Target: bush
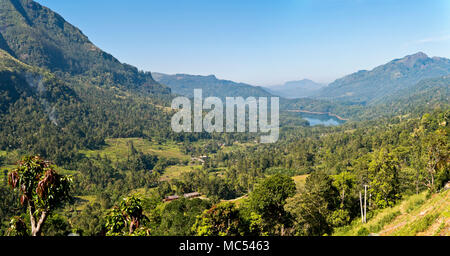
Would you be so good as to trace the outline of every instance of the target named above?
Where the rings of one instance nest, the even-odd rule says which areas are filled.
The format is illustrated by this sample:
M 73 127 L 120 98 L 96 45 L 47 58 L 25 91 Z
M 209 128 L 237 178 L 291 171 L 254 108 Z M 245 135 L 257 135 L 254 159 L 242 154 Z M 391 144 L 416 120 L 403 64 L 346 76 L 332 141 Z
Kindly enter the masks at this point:
M 368 236 L 370 234 L 369 230 L 365 227 L 363 227 L 359 229 L 357 233 L 357 236 Z

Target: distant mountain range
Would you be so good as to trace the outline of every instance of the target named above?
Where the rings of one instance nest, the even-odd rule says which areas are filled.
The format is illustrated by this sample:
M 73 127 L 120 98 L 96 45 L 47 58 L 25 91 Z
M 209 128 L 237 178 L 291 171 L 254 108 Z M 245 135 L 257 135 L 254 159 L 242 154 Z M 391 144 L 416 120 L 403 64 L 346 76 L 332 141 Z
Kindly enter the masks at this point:
M 338 104 L 344 106 L 353 106 L 357 105 L 366 106 L 380 104 L 400 98 L 404 99 L 405 95 L 411 95 L 406 92 L 413 92 L 420 96 L 421 88 L 418 84 L 423 80 L 444 77 L 450 75 L 450 59 L 439 57 L 428 57 L 425 53 L 420 52 L 393 60 L 370 71 L 364 70 L 345 76 L 327 85 L 317 83 L 308 79 L 287 82 L 282 85 L 263 87 L 254 86 L 247 84 L 218 79 L 214 75 L 206 76 L 191 75 L 183 74 L 169 75 L 158 73 L 153 73 L 154 80 L 171 88 L 174 93 L 191 97 L 194 88 L 202 88 L 205 96 L 216 96 L 220 97 L 231 96 L 241 96 L 245 97 L 252 96 L 270 96 L 274 95 L 282 97 L 288 100 L 285 106 L 289 107 L 289 102 L 295 102 L 294 106 L 303 101 L 289 101 L 289 99 L 311 98 L 320 105 L 327 101 L 333 102 L 330 106 Z M 439 90 L 446 90 L 445 86 Z M 309 100 L 307 105 L 312 106 Z
M 421 52 L 398 59 L 396 59 L 384 65 L 379 66 L 370 71 L 362 70 L 339 79 L 321 89 L 315 97 L 325 99 L 336 99 L 340 101 L 348 101 L 363 104 L 369 104 L 375 101 L 377 102 L 390 95 L 394 95 L 398 92 L 409 88 L 415 85 L 423 79 L 440 77 L 450 75 L 450 59 L 438 57 L 431 58 Z
M 264 89 L 273 94 L 282 97 L 290 99 L 297 98 L 301 98 L 314 96 L 320 89 L 326 86 L 325 84 L 320 84 L 308 79 L 301 80 L 295 81 L 290 81 L 283 84 L 284 85 L 266 86 Z
M 203 89 L 203 97 L 208 97 L 213 96 L 223 98 L 228 96 L 231 97 L 241 96 L 245 98 L 250 96 L 257 97 L 269 97 L 273 95 L 265 90 L 261 87 L 251 85 L 243 83 L 239 83 L 227 80 L 222 80 L 217 78 L 213 75 L 206 76 L 196 75 L 180 74 L 170 75 L 154 72 L 152 74 L 155 80 L 160 83 L 169 87 L 173 93 L 189 97 L 193 97 L 193 89 Z
M 395 109 L 406 109 L 394 102 L 398 100 L 409 106 L 420 104 L 427 104 L 424 99 L 429 99 L 433 102 L 445 102 L 449 91 L 450 59 L 438 57 L 431 58 L 421 52 L 388 62 L 369 71 L 362 70 L 339 79 L 326 86 L 307 79 L 288 82 L 282 85 L 265 88 L 248 84 L 219 79 L 213 75 L 206 76 L 183 74 L 172 75 L 140 71 L 136 67 L 123 63 L 94 45 L 79 29 L 65 21 L 61 16 L 47 8 L 31 0 L 0 0 L 0 45 L 1 77 L 5 82 L 0 89 L 0 97 L 4 100 L 0 104 L 0 111 L 6 113 L 10 107 L 19 100 L 23 100 L 30 95 L 40 102 L 45 99 L 47 103 L 33 106 L 48 115 L 55 106 L 56 112 L 62 113 L 61 104 L 57 105 L 60 96 L 63 103 L 65 98 L 71 98 L 70 104 L 87 104 L 80 113 L 86 114 L 85 120 L 88 125 L 93 125 L 91 118 L 100 101 L 106 104 L 99 111 L 108 112 L 115 106 L 122 112 L 126 108 L 120 104 L 125 104 L 129 107 L 134 106 L 135 102 L 124 102 L 125 99 L 147 97 L 152 97 L 151 101 L 145 98 L 146 106 L 156 113 L 153 117 L 167 118 L 167 113 L 161 110 L 161 106 L 168 106 L 173 93 L 192 97 L 194 88 L 203 88 L 203 97 L 214 96 L 223 98 L 227 96 L 260 97 L 281 96 L 282 109 L 300 109 L 323 112 L 330 112 L 348 117 L 358 115 L 363 107 L 370 107 L 385 104 L 395 105 Z M 49 91 L 61 89 L 61 93 L 55 94 L 52 99 L 36 91 L 32 85 L 39 75 L 48 83 L 42 83 Z M 97 119 L 105 115 L 101 113 L 97 113 Z M 42 106 L 50 103 L 51 107 Z M 134 130 L 126 133 L 134 134 Z M 17 107 L 24 106 L 17 103 Z

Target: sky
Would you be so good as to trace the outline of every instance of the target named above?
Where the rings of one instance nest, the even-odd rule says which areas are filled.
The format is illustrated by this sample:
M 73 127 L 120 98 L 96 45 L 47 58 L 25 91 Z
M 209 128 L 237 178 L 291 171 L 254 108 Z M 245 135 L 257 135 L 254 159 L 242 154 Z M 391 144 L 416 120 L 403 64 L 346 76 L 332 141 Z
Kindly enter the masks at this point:
M 371 69 L 388 61 L 421 51 L 431 56 L 450 57 L 450 1 L 444 0 L 274 0 L 126 0 L 82 0 L 72 1 L 50 0 L 36 0 L 41 4 L 57 12 L 69 22 L 82 30 L 95 45 L 124 62 L 135 66 L 142 70 L 171 74 L 180 73 L 206 75 L 214 74 L 219 78 L 263 86 L 281 84 L 287 81 L 307 78 L 322 83 L 328 83 L 345 75 L 364 69 Z

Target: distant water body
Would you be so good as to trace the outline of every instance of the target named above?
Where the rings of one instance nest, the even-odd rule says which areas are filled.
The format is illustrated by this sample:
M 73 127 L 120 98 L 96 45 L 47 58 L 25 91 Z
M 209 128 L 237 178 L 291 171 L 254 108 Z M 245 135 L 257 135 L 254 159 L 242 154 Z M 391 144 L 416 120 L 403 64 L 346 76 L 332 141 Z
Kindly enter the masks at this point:
M 333 116 L 331 116 L 327 114 L 312 114 L 300 113 L 301 117 L 309 122 L 310 126 L 315 126 L 319 125 L 328 126 L 337 126 L 342 124 L 346 122 Z

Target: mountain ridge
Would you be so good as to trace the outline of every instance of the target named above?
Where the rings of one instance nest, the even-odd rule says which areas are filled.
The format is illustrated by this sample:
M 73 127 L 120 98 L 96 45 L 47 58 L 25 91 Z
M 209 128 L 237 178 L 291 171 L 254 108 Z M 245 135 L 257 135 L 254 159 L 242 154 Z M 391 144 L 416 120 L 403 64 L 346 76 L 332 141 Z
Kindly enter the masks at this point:
M 450 74 L 450 59 L 439 57 L 428 57 L 423 51 L 418 53 L 406 56 L 402 58 L 393 60 L 385 64 L 378 66 L 371 70 L 361 70 L 338 79 L 320 90 L 316 97 L 327 99 L 337 99 L 347 101 L 359 102 L 364 104 L 369 103 L 374 100 L 382 98 L 399 90 L 413 86 L 424 79 L 444 76 Z
M 0 0 L 0 24 L 0 48 L 6 51 L 18 59 L 33 66 L 43 67 L 57 74 L 67 74 L 71 76 L 87 77 L 101 86 L 115 86 L 125 90 L 146 91 L 151 94 L 156 93 L 168 94 L 171 90 L 155 82 L 150 72 L 142 72 L 135 67 L 121 62 L 110 54 L 103 51 L 93 44 L 81 30 L 69 23 L 60 15 L 34 1 L 28 0 Z
M 317 83 L 309 79 L 304 79 L 300 80 L 297 80 L 285 82 L 285 83 L 281 85 L 267 86 L 263 88 L 273 94 L 283 97 L 288 98 L 300 98 L 313 96 L 317 91 L 326 85 L 319 83 Z
M 189 97 L 193 97 L 193 89 L 203 89 L 203 97 L 209 97 L 211 96 L 220 98 L 241 96 L 245 98 L 250 96 L 257 97 L 271 97 L 272 95 L 261 87 L 233 81 L 229 80 L 218 79 L 215 75 L 206 75 L 208 76 L 185 74 L 175 74 L 171 75 L 157 72 L 152 72 L 153 76 L 156 81 L 171 88 L 174 93 Z

